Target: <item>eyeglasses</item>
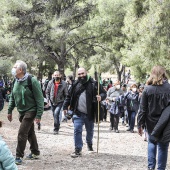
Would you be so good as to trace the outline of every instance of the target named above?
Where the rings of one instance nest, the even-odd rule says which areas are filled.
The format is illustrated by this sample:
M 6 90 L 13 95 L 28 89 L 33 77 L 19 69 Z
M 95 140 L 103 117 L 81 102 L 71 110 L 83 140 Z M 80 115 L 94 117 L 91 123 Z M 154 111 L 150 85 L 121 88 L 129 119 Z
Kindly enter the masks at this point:
M 81 73 L 78 73 L 78 75 L 83 75 L 84 73 L 85 72 Z

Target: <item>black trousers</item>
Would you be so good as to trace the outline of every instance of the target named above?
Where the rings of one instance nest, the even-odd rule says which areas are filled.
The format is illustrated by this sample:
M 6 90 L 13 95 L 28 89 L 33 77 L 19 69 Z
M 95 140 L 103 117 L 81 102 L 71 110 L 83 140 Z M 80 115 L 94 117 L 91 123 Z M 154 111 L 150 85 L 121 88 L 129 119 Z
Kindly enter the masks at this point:
M 118 130 L 119 116 L 120 115 L 111 114 L 110 112 L 110 125 L 111 129 Z
M 103 117 L 105 121 L 107 118 L 107 111 L 106 106 L 103 107 L 104 109 L 103 108 L 104 112 L 104 116 Z

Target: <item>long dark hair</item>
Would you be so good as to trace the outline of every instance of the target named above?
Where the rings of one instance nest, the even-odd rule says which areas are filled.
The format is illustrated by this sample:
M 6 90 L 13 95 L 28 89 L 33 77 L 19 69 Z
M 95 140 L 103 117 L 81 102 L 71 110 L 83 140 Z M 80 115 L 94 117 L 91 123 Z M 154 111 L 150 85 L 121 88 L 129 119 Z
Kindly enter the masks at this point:
M 165 80 L 167 80 L 167 74 L 165 68 L 164 68 L 161 66 L 154 66 L 152 69 L 150 76 L 147 81 L 146 84 L 149 85 L 162 85 Z

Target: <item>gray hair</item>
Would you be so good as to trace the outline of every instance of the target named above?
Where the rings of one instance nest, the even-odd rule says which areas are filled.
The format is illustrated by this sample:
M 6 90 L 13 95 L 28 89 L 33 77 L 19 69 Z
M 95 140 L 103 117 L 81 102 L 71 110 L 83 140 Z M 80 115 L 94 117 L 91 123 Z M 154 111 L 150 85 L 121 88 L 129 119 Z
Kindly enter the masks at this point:
M 23 73 L 25 74 L 27 69 L 27 65 L 24 61 L 18 60 L 17 59 L 16 63 L 18 67 L 22 69 Z

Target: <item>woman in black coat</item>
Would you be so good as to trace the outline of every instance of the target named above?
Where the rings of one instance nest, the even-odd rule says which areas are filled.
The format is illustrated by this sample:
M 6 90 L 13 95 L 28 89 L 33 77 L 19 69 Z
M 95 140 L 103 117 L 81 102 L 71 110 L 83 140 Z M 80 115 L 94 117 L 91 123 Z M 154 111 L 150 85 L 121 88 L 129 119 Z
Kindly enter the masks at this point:
M 158 162 L 157 169 L 160 170 L 165 170 L 166 168 L 167 159 L 168 153 L 169 142 L 165 142 L 165 143 L 161 142 L 157 142 L 152 138 L 151 134 L 161 115 L 163 110 L 169 105 L 170 101 L 170 85 L 168 82 L 165 69 L 163 67 L 159 66 L 155 66 L 152 70 L 143 92 L 140 104 L 140 110 L 138 116 L 138 132 L 142 137 L 143 127 L 145 127 L 145 125 L 148 132 L 148 169 L 153 170 L 155 169 L 156 163 L 156 155 L 158 151 Z

